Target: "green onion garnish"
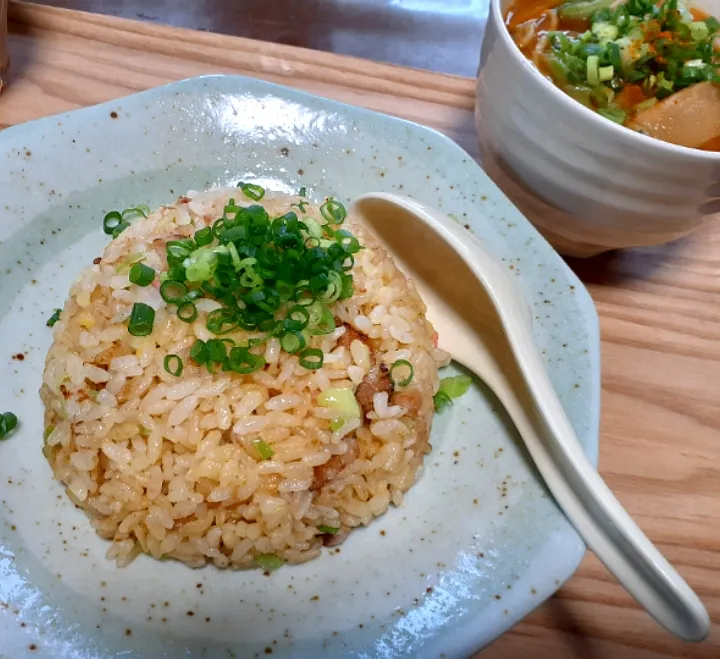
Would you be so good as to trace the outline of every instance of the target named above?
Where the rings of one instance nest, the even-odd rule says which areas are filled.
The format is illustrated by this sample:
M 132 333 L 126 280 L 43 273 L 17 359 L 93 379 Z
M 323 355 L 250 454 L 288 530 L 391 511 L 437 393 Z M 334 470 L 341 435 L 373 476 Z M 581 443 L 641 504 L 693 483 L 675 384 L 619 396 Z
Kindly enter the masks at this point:
M 393 363 L 389 370 L 389 374 L 391 379 L 396 386 L 403 387 L 407 386 L 412 382 L 414 375 L 414 370 L 412 365 L 408 360 L 400 359 Z
M 174 354 L 168 354 L 164 359 L 163 364 L 166 371 L 170 374 L 174 376 L 178 377 L 182 374 L 184 366 L 182 359 L 178 355 Z
M 434 398 L 435 411 L 440 411 L 449 405 L 451 405 L 453 400 L 465 394 L 468 390 L 472 382 L 471 377 L 464 375 L 449 377 L 441 379 L 439 389 Z
M 257 450 L 263 460 L 268 460 L 273 457 L 275 453 L 273 449 L 269 444 L 262 440 L 254 440 L 252 443 Z
M 346 208 L 340 203 L 332 199 L 330 199 L 320 206 L 320 211 L 323 217 L 329 224 L 338 225 L 342 224 L 347 216 Z
M 337 417 L 330 422 L 329 426 L 330 430 L 334 432 L 340 429 L 347 421 L 347 419 L 343 417 Z
M 452 400 L 446 393 L 442 391 L 438 391 L 435 395 L 433 399 L 434 404 L 434 408 L 436 412 L 440 412 L 448 406 L 452 405 Z
M 264 358 L 250 352 L 247 348 L 236 346 L 231 349 L 223 368 L 241 374 L 246 374 L 254 372 L 262 368 L 266 363 Z
M 298 196 L 303 197 L 307 197 L 307 188 L 304 186 L 303 186 L 299 189 Z
M 271 337 L 276 337 L 285 352 L 298 355 L 300 365 L 314 371 L 322 366 L 324 358 L 322 350 L 307 347 L 311 337 L 334 332 L 336 322 L 331 306 L 335 301 L 349 299 L 354 292 L 352 271 L 360 243 L 350 232 L 336 228 L 346 219 L 345 206 L 329 198 L 320 210 L 326 225 L 309 215 L 301 220 L 293 210 L 273 219 L 261 205 L 239 206 L 230 198 L 220 218 L 210 226 L 195 231 L 194 237 L 168 241 L 166 245 L 167 272 L 161 275 L 160 295 L 167 304 L 176 305 L 179 320 L 194 322 L 199 316 L 196 300 L 207 297 L 221 305 L 206 315 L 206 328 L 218 338 L 236 332 L 261 333 L 245 339 L 243 346 L 228 338 L 195 341 L 190 350 L 189 359 L 216 374 L 220 369 L 247 375 L 266 366 L 264 358 L 254 353 Z M 153 320 L 140 308 L 130 316 L 133 332 L 151 332 Z M 143 285 L 153 270 L 142 264 L 131 268 L 131 281 Z M 241 183 L 237 185 L 248 198 L 259 200 L 266 192 L 260 185 Z
M 240 188 L 244 195 L 256 201 L 262 199 L 265 194 L 265 189 L 259 185 L 247 183 L 238 184 Z
M 18 420 L 16 415 L 11 412 L 7 412 L 0 415 L 0 439 L 4 439 L 16 428 L 18 424 Z
M 206 342 L 205 346 L 207 350 L 207 361 L 212 363 L 223 364 L 227 358 L 227 347 L 224 341 L 217 339 L 211 339 Z
M 178 318 L 184 322 L 188 323 L 192 323 L 197 319 L 198 315 L 198 311 L 196 305 L 191 301 L 181 303 L 177 310 L 177 314 Z
M 129 319 L 128 332 L 134 336 L 146 336 L 152 333 L 155 316 L 155 310 L 145 303 L 135 302 L 133 306 Z
M 203 365 L 208 361 L 209 357 L 208 350 L 205 342 L 198 339 L 193 344 L 190 349 L 189 354 L 190 358 L 198 364 Z
M 131 218 L 137 218 L 137 216 L 141 216 L 146 219 L 150 211 L 149 207 L 142 205 L 137 207 L 126 209 L 121 214 L 123 220 L 127 222 Z
M 339 532 L 341 528 L 337 527 L 332 527 L 324 525 L 319 525 L 317 528 L 321 533 L 326 534 L 333 535 Z
M 165 302 L 173 304 L 180 303 L 183 301 L 184 297 L 188 291 L 187 287 L 182 282 L 171 280 L 166 280 L 161 285 L 159 291 L 162 298 Z
M 221 308 L 213 311 L 208 314 L 206 321 L 207 328 L 214 334 L 219 335 L 225 334 L 235 330 L 238 326 L 238 317 L 236 312 L 228 308 Z
M 258 566 L 264 570 L 270 572 L 274 571 L 282 567 L 286 563 L 283 559 L 273 554 L 261 554 L 255 558 L 255 561 Z
M 131 283 L 144 287 L 152 283 L 156 274 L 154 269 L 142 263 L 136 263 L 130 268 L 129 275 L 129 279 Z
M 299 332 L 291 331 L 287 331 L 280 339 L 280 343 L 283 350 L 288 353 L 293 354 L 298 352 L 306 346 L 307 342 L 303 334 Z
M 103 232 L 109 235 L 112 235 L 114 231 L 122 222 L 122 215 L 117 211 L 109 211 L 105 216 L 103 220 Z
M 206 246 L 210 244 L 213 240 L 213 235 L 211 227 L 205 227 L 196 232 L 194 237 L 196 244 L 200 247 Z
M 107 234 L 115 238 L 123 231 L 130 226 L 132 220 L 140 216 L 145 218 L 150 214 L 150 209 L 145 205 L 141 205 L 133 208 L 126 209 L 121 212 L 114 210 L 107 213 L 103 220 L 103 231 Z
M 687 87 L 703 82 L 720 83 L 720 52 L 716 46 L 720 30 L 720 22 L 711 17 L 704 20 L 693 20 L 688 3 L 677 0 L 569 0 L 554 8 L 539 8 L 532 21 L 547 17 L 551 10 L 559 20 L 554 30 L 545 33 L 546 37 L 539 41 L 540 52 L 530 53 L 536 47 L 537 39 L 526 40 L 527 48 L 521 45 L 525 28 L 519 25 L 515 36 L 527 56 L 537 60 L 558 86 L 573 98 L 611 121 L 634 128 L 642 113 L 650 107 L 647 102 L 660 101 Z
M 187 238 L 182 240 L 177 240 L 166 242 L 166 250 L 169 260 L 170 258 L 174 261 L 182 260 L 188 257 L 197 247 L 195 241 Z
M 284 323 L 285 330 L 293 331 L 299 331 L 306 328 L 310 319 L 310 312 L 303 306 L 297 305 L 290 308 L 287 313 Z
M 322 350 L 313 348 L 309 348 L 300 353 L 299 360 L 300 365 L 309 370 L 316 370 L 322 367 L 324 358 Z
M 53 313 L 49 319 L 48 320 L 46 324 L 49 327 L 53 327 L 60 319 L 62 310 L 60 309 L 55 309 Z
M 597 112 L 602 116 L 616 123 L 620 124 L 624 124 L 626 118 L 626 114 L 623 110 L 617 109 L 604 109 L 600 108 Z

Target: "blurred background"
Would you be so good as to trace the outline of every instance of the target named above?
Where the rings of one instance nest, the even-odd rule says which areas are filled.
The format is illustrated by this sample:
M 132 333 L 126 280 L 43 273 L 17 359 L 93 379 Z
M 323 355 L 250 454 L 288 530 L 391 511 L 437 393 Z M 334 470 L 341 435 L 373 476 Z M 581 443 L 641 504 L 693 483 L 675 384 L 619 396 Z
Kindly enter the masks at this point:
M 44 4 L 227 34 L 362 57 L 395 64 L 473 77 L 478 66 L 479 49 L 488 10 L 488 0 L 196 0 L 182 4 L 176 0 L 35 0 Z

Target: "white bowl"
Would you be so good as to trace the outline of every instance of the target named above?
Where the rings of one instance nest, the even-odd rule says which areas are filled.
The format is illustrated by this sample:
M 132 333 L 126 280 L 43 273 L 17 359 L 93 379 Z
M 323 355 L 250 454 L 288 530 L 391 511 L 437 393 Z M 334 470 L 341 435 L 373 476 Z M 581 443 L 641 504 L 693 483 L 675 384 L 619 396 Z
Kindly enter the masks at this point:
M 552 84 L 521 53 L 505 28 L 503 16 L 511 0 L 491 0 L 488 24 L 483 44 L 477 87 L 476 121 L 486 170 L 509 197 L 559 251 L 572 256 L 589 256 L 611 249 L 664 243 L 690 233 L 707 217 L 720 210 L 720 154 L 671 145 L 619 126 L 581 105 Z M 720 12 L 720 0 L 704 0 L 695 6 L 717 16 Z

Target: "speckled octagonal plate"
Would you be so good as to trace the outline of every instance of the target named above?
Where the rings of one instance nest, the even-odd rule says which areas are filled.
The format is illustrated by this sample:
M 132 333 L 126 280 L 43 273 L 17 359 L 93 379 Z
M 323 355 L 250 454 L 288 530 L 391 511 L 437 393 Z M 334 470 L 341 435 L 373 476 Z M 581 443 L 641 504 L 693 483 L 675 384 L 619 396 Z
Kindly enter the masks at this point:
M 510 422 L 481 384 L 435 421 L 433 448 L 420 478 L 401 506 L 352 535 L 339 552 L 265 577 L 259 572 L 222 572 L 212 567 L 199 570 L 141 557 L 122 570 L 104 558 L 108 545 L 94 535 L 84 514 L 69 503 L 42 456 L 42 407 L 37 393 L 51 333 L 44 322 L 62 303 L 76 274 L 103 248 L 102 216 L 111 208 L 168 202 L 187 190 L 241 179 L 292 192 L 304 184 L 315 198 L 333 195 L 346 202 L 368 191 L 400 191 L 461 218 L 523 280 L 535 310 L 535 333 L 553 383 L 590 458 L 596 461 L 599 400 L 599 346 L 596 314 L 586 290 L 554 252 L 463 150 L 441 135 L 423 127 L 256 80 L 233 77 L 207 77 L 177 83 L 106 104 L 6 129 L 0 136 L 0 409 L 15 411 L 22 421 L 18 433 L 0 444 L 0 658 L 201 657 L 463 657 L 491 641 L 547 598 L 574 572 L 585 547 L 545 492 Z

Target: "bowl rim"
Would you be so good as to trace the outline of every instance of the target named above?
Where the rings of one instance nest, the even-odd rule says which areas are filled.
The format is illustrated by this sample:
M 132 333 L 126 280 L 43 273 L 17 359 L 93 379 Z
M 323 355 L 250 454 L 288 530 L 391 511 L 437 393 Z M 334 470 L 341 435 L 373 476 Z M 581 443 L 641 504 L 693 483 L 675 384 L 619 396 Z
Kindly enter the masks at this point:
M 499 32 L 504 44 L 508 46 L 514 60 L 525 69 L 531 69 L 531 74 L 550 95 L 570 111 L 576 111 L 577 115 L 595 124 L 599 128 L 603 127 L 608 130 L 614 131 L 618 138 L 624 138 L 632 145 L 656 151 L 660 154 L 669 156 L 691 158 L 698 162 L 713 164 L 720 163 L 720 152 L 709 151 L 677 145 L 634 131 L 606 119 L 596 113 L 570 97 L 544 76 L 522 53 L 514 41 L 510 36 L 503 17 L 502 0 L 490 0 L 489 20 L 497 23 L 500 27 Z

